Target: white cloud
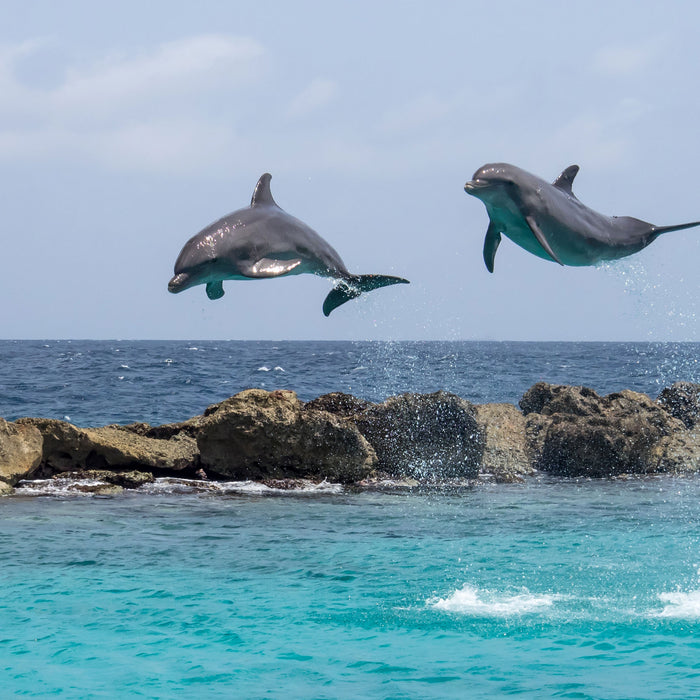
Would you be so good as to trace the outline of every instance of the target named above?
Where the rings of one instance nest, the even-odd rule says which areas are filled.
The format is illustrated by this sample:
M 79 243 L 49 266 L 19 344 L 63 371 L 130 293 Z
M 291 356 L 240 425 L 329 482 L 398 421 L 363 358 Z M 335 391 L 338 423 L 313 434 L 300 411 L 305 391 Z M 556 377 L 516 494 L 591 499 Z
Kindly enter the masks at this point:
M 180 100 L 184 97 L 207 91 L 229 89 L 250 79 L 256 73 L 263 50 L 257 42 L 246 38 L 235 38 L 218 35 L 206 35 L 163 44 L 152 53 L 133 58 L 127 57 L 110 58 L 86 70 L 69 71 L 66 82 L 52 96 L 54 105 L 73 112 L 86 107 L 100 111 L 122 110 L 126 104 L 161 101 L 164 97 L 175 96 Z
M 325 79 L 315 79 L 292 100 L 287 110 L 287 115 L 292 118 L 298 118 L 306 116 L 322 108 L 334 100 L 339 95 L 339 89 L 337 83 L 333 81 Z
M 223 117 L 211 106 L 220 103 L 230 105 L 230 93 L 261 75 L 264 48 L 252 39 L 217 35 L 203 35 L 162 44 L 150 52 L 137 56 L 111 56 L 86 67 L 70 68 L 57 86 L 47 89 L 26 86 L 17 76 L 17 62 L 40 46 L 40 42 L 26 42 L 20 45 L 0 47 L 0 86 L 4 98 L 0 107 L 0 158 L 26 157 L 39 159 L 55 157 L 64 154 L 77 155 L 121 169 L 178 169 L 221 159 L 223 149 L 230 148 L 234 137 L 230 110 L 237 108 L 228 106 Z

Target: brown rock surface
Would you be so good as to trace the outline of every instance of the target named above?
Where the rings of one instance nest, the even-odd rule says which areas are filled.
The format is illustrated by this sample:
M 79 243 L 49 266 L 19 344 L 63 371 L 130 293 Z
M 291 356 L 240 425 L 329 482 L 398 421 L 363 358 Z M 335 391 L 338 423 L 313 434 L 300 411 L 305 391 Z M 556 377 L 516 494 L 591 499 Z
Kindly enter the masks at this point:
M 321 396 L 305 404 L 305 410 L 323 410 L 338 416 L 346 418 L 351 418 L 374 405 L 372 402 L 341 392 L 332 392 Z
M 42 437 L 40 431 L 30 425 L 24 425 L 20 423 L 12 423 L 0 418 L 0 481 L 12 486 L 21 479 L 30 476 L 40 466 L 42 453 Z
M 663 406 L 674 417 L 682 420 L 686 427 L 691 428 L 696 426 L 700 421 L 700 384 L 688 382 L 676 382 L 670 387 L 663 389 L 657 400 L 659 404 Z
M 526 393 L 521 402 L 522 410 L 533 409 L 550 420 L 533 419 L 529 421 L 532 444 L 538 449 L 534 434 L 539 430 L 537 438 L 543 440 L 536 467 L 556 474 L 568 476 L 611 476 L 627 473 L 646 473 L 654 469 L 650 456 L 652 449 L 660 439 L 683 430 L 684 425 L 646 395 L 626 390 L 603 397 L 588 388 L 537 384 Z
M 652 447 L 648 456 L 648 472 L 692 473 L 700 471 L 700 427 L 679 432 L 662 438 Z
M 88 469 L 84 470 L 71 472 L 62 472 L 54 476 L 53 479 L 84 480 L 101 481 L 124 488 L 130 489 L 134 489 L 145 484 L 154 482 L 154 478 L 152 474 L 148 472 L 136 471 L 116 472 L 104 470 L 96 470 Z
M 473 404 L 453 394 L 441 391 L 430 394 L 404 394 L 388 398 L 384 403 L 372 405 L 350 419 L 373 447 L 377 455 L 379 469 L 395 477 L 413 476 L 422 479 L 454 478 L 477 478 L 484 449 L 482 430 L 476 419 L 476 410 Z
M 572 415 L 591 415 L 600 411 L 599 403 L 600 397 L 594 390 L 581 386 L 555 385 L 542 382 L 538 382 L 525 392 L 519 403 L 521 409 L 525 415 L 536 413 L 544 415 L 551 415 L 557 413 Z
M 159 439 L 147 437 L 118 426 L 110 426 L 83 429 L 60 420 L 35 418 L 24 418 L 17 422 L 37 428 L 43 437 L 43 449 L 42 464 L 53 471 L 67 471 L 87 469 L 125 470 L 136 469 L 149 469 L 178 471 L 197 464 L 197 449 L 195 439 L 183 433 L 177 434 L 170 439 Z
M 484 450 L 481 465 L 481 474 L 489 474 L 498 482 L 514 482 L 534 473 L 526 430 L 526 419 L 518 409 L 511 404 L 484 404 L 476 406 L 478 423 L 484 436 Z
M 366 477 L 375 466 L 376 457 L 371 447 L 351 423 L 324 410 L 307 410 L 294 392 L 251 389 L 240 393 L 210 408 L 197 437 L 202 466 L 234 479 L 255 479 L 292 477 L 325 478 L 333 481 L 352 482 Z

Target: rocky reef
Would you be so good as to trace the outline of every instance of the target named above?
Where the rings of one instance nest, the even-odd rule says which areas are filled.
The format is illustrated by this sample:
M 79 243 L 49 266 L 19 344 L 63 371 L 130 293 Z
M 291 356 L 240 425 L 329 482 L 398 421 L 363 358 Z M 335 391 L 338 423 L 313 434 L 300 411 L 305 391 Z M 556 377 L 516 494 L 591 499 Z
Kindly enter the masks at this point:
M 601 397 L 590 388 L 537 383 L 524 394 L 517 407 L 511 404 L 474 404 L 444 390 L 430 394 L 403 394 L 375 404 L 342 392 L 327 394 L 305 403 L 290 391 L 247 390 L 206 409 L 203 414 L 179 423 L 154 426 L 142 423 L 83 429 L 64 421 L 42 418 L 22 418 L 10 423 L 0 418 L 0 495 L 8 495 L 22 479 L 83 479 L 84 490 L 105 493 L 138 487 L 161 476 L 216 480 L 305 480 L 365 485 L 388 479 L 416 483 L 494 481 L 518 482 L 540 472 L 569 477 L 611 477 L 632 474 L 697 472 L 700 468 L 700 385 L 680 381 L 663 390 L 657 399 L 627 390 Z

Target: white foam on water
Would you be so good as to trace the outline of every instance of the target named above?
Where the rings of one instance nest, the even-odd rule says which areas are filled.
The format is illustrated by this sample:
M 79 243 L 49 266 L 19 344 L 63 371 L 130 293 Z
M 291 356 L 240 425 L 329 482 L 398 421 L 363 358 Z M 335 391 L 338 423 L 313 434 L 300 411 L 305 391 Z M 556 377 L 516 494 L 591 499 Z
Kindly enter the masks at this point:
M 94 496 L 102 487 L 109 487 L 109 483 L 98 480 L 43 479 L 35 480 L 23 480 L 19 482 L 15 488 L 15 495 L 36 496 Z
M 479 589 L 465 583 L 461 588 L 456 590 L 450 595 L 444 598 L 434 597 L 427 600 L 426 604 L 433 609 L 448 612 L 483 617 L 508 617 L 541 612 L 550 608 L 560 596 L 549 594 L 534 594 L 523 588 L 520 593 L 510 594 Z
M 305 479 L 291 480 L 279 480 L 268 484 L 252 481 L 214 481 L 168 477 L 161 477 L 134 490 L 127 491 L 156 495 L 161 494 L 193 494 L 197 493 L 223 495 L 231 494 L 252 495 L 309 494 L 339 494 L 345 492 L 342 484 L 324 481 L 317 483 Z M 109 489 L 111 484 L 98 480 L 59 478 L 48 479 L 24 480 L 19 482 L 15 489 L 15 495 L 34 496 L 85 496 L 104 495 L 103 489 Z
M 292 493 L 314 493 L 335 494 L 342 493 L 344 488 L 341 484 L 324 481 L 319 483 L 306 480 L 279 481 L 280 487 L 253 481 L 212 481 L 192 479 L 182 479 L 170 477 L 157 478 L 155 482 L 141 486 L 138 491 L 150 493 L 174 493 L 178 492 L 224 494 L 268 495 Z
M 665 604 L 664 608 L 660 611 L 652 614 L 652 617 L 686 619 L 700 619 L 700 589 L 686 592 L 681 591 L 671 592 L 663 592 L 658 595 L 659 600 Z
M 275 366 L 274 369 L 274 371 L 279 371 L 284 373 L 286 371 L 280 366 Z
M 271 371 L 269 367 L 265 366 L 262 366 L 258 368 L 257 371 L 267 372 Z

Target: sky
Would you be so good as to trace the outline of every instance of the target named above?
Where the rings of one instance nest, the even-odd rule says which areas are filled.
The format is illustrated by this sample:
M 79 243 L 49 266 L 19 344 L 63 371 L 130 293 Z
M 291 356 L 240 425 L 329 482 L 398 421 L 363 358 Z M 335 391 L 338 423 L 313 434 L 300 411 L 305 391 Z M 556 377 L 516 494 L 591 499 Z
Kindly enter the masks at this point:
M 482 248 L 488 220 L 483 204 L 463 191 L 464 183 L 486 162 L 508 161 L 551 181 L 569 164 L 581 165 L 573 190 L 585 204 L 605 214 L 630 215 L 662 226 L 700 219 L 699 2 L 591 1 L 585 3 L 359 0 L 272 2 L 149 0 L 97 3 L 92 0 L 0 0 L 0 209 L 2 213 L 1 338 L 584 340 L 700 340 L 700 228 L 665 235 L 638 255 L 596 268 L 564 268 L 531 255 L 504 237 L 491 275 L 483 265 Z M 201 286 L 173 295 L 166 290 L 179 250 L 190 237 L 219 217 L 248 205 L 258 176 L 270 171 L 273 196 L 283 209 L 310 225 L 338 251 L 351 272 L 399 275 L 412 282 L 371 292 L 323 317 L 321 306 L 332 282 L 314 275 L 224 283 L 225 297 L 210 302 Z

